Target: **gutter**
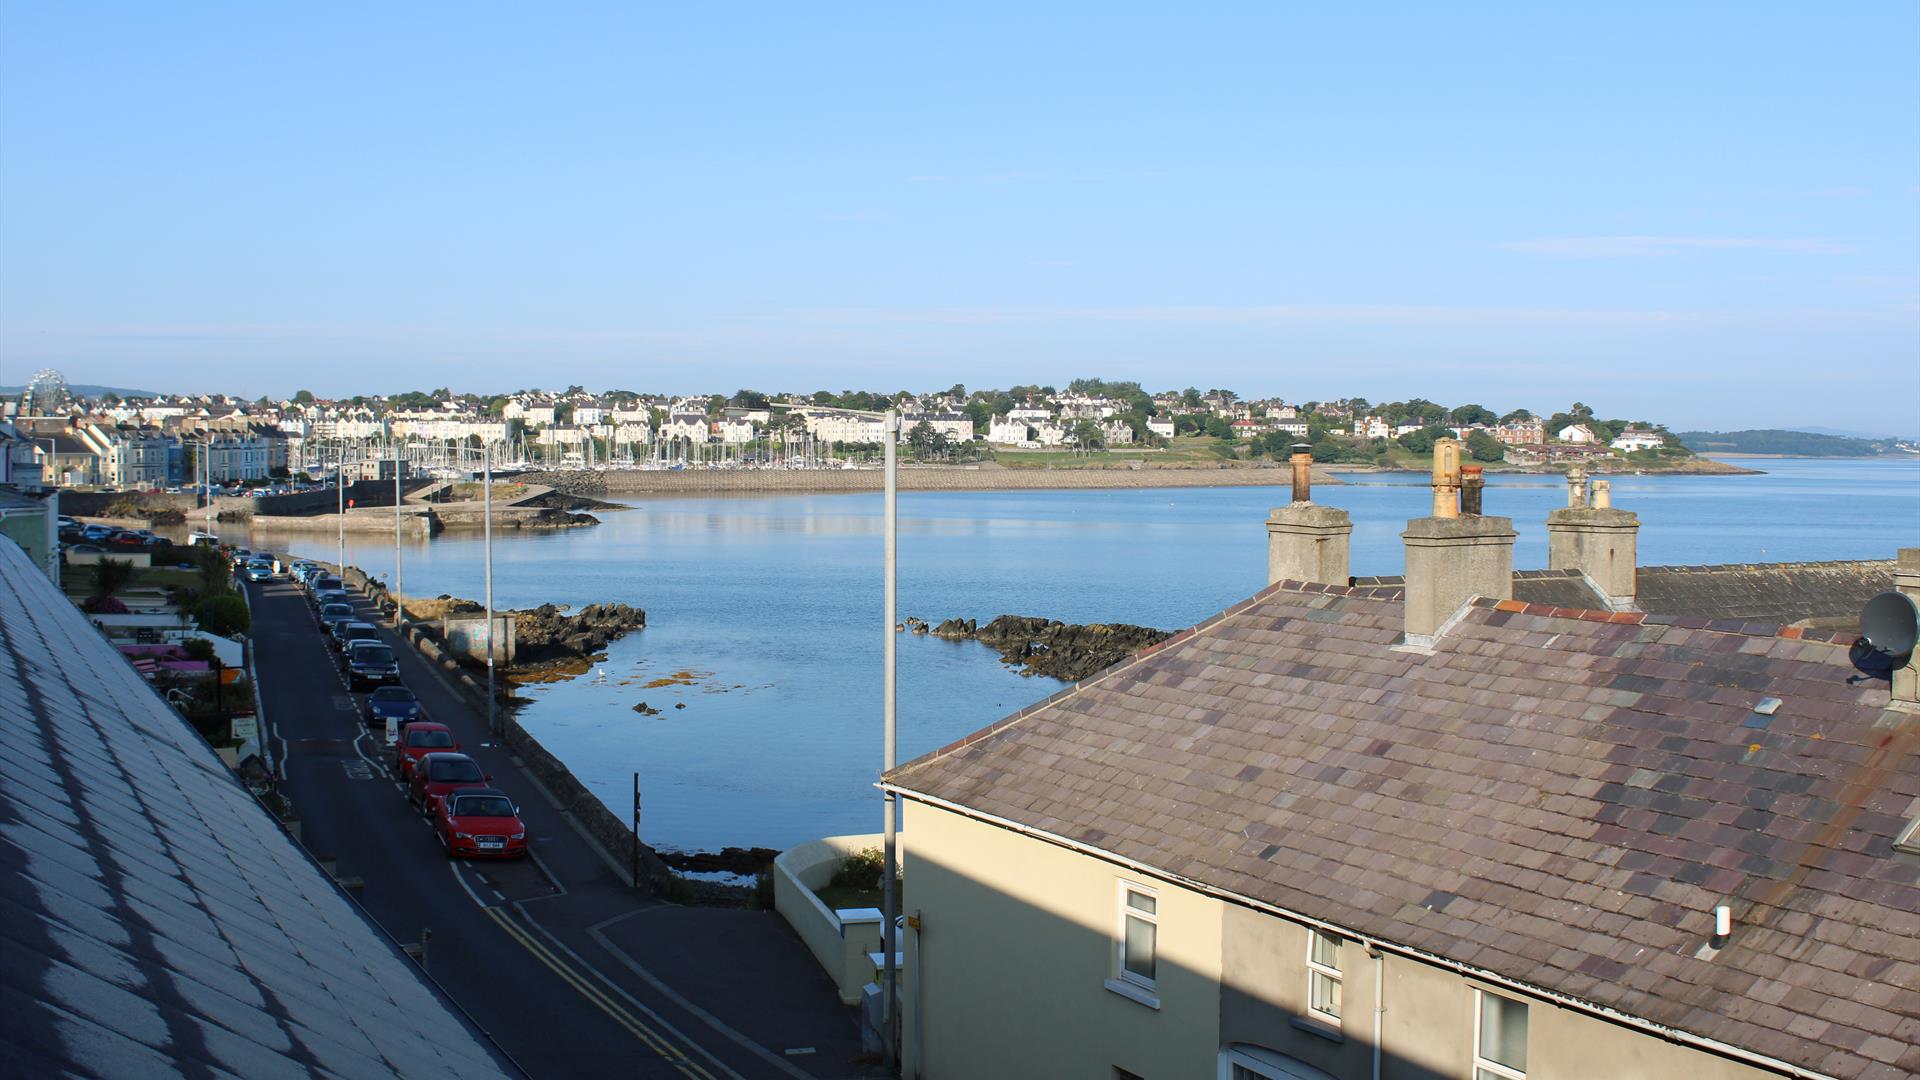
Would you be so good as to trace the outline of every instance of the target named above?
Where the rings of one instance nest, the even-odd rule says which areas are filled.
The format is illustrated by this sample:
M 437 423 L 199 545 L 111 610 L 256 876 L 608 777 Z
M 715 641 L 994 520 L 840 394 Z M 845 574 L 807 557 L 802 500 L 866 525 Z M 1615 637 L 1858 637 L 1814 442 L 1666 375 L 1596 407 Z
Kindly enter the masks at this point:
M 1674 1042 L 1805 1080 L 1839 1080 L 1836 1077 L 1533 985 L 1439 955 L 1381 939 L 1344 926 L 1157 868 L 1097 847 L 884 781 L 877 785 L 886 792 L 1106 861 L 1198 892 L 1361 942 L 1366 947 L 1442 968 L 1531 997 L 1542 999 L 1576 1012 L 1600 1018 Z

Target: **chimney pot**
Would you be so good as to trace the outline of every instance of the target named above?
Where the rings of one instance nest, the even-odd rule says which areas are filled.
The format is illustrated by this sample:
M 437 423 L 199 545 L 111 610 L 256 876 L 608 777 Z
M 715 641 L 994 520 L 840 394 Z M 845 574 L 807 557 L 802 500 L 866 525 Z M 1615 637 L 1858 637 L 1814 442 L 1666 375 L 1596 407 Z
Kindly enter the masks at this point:
M 1592 508 L 1602 510 L 1611 508 L 1610 481 L 1603 479 L 1595 479 L 1592 483 Z
M 1435 441 L 1432 466 L 1433 518 L 1451 519 L 1459 516 L 1459 494 L 1461 483 L 1461 470 L 1458 440 L 1450 438 L 1442 438 Z
M 1294 503 L 1311 503 L 1311 470 L 1312 460 L 1311 445 L 1306 443 L 1293 444 L 1291 458 L 1293 499 Z
M 1576 465 L 1570 468 L 1567 474 L 1568 493 L 1567 506 L 1571 508 L 1583 508 L 1588 505 L 1587 484 L 1587 474 L 1583 467 Z
M 1483 504 L 1484 478 L 1482 465 L 1462 466 L 1461 491 L 1460 502 L 1462 516 L 1481 516 Z

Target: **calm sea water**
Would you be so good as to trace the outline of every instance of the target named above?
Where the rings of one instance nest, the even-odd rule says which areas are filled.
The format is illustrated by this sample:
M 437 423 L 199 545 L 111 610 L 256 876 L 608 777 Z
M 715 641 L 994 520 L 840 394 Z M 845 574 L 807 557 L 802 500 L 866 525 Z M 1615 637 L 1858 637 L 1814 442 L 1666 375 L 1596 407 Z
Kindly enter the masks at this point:
M 878 831 L 881 710 L 881 497 L 863 495 L 641 500 L 589 530 L 495 538 L 495 600 L 502 608 L 621 600 L 647 609 L 650 627 L 613 645 L 596 674 L 528 690 L 521 720 L 617 812 L 628 812 L 632 772 L 642 774 L 644 837 L 666 847 L 787 846 L 826 834 Z M 930 620 L 1012 613 L 1179 628 L 1193 623 L 1254 592 L 1265 583 L 1265 512 L 1290 496 L 1282 488 L 902 494 L 899 612 Z M 1640 514 L 1643 564 L 1889 558 L 1898 545 L 1920 545 L 1920 461 L 1764 460 L 1756 477 L 1615 477 L 1614 505 Z M 931 750 L 1060 688 L 1060 682 L 1014 675 L 983 645 L 900 636 L 900 759 Z M 1316 495 L 1353 513 L 1353 573 L 1401 573 L 1399 531 L 1431 504 L 1421 476 L 1361 475 Z M 1517 567 L 1545 565 L 1545 513 L 1564 503 L 1564 484 L 1548 478 L 1490 476 L 1485 510 L 1515 519 Z M 458 533 L 406 549 L 407 593 L 482 595 L 482 552 L 479 537 Z M 349 540 L 349 560 L 379 575 L 392 568 L 391 542 Z M 295 553 L 331 558 L 331 539 L 294 542 Z M 660 715 L 636 714 L 643 701 Z

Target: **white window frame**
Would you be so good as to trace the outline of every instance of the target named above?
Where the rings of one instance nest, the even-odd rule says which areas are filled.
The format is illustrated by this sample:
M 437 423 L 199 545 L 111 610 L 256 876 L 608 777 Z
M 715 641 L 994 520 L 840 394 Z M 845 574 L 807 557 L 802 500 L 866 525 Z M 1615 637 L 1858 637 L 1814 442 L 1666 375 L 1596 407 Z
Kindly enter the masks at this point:
M 1490 996 L 1516 1002 L 1529 1010 L 1529 1036 L 1530 1032 L 1530 1003 L 1521 998 L 1499 995 L 1476 987 L 1473 1021 L 1473 1056 L 1474 1076 L 1476 1080 L 1482 1070 L 1508 1080 L 1526 1080 L 1526 1073 L 1483 1057 L 1481 1052 L 1482 1016 L 1485 1000 Z
M 1112 975 L 1103 983 L 1106 989 L 1154 1009 L 1158 1009 L 1157 978 L 1149 978 L 1127 969 L 1127 922 L 1130 917 L 1138 919 L 1154 927 L 1154 968 L 1157 975 L 1160 950 L 1158 908 L 1160 896 L 1155 887 L 1119 878 L 1116 882 L 1116 913 L 1114 927 L 1115 935 L 1112 953 Z M 1143 912 L 1128 905 L 1129 894 L 1137 894 L 1152 900 L 1155 906 L 1154 913 Z
M 1314 1007 L 1314 984 L 1316 975 L 1326 978 L 1340 988 L 1341 997 L 1344 1001 L 1343 973 L 1341 969 L 1318 963 L 1314 958 L 1316 940 L 1325 939 L 1332 943 L 1336 949 L 1346 941 L 1337 936 L 1309 926 L 1307 935 L 1306 950 L 1307 984 L 1306 1011 L 1308 1016 L 1313 1022 L 1337 1029 L 1341 1026 L 1341 1019 L 1338 1015 L 1328 1014 Z

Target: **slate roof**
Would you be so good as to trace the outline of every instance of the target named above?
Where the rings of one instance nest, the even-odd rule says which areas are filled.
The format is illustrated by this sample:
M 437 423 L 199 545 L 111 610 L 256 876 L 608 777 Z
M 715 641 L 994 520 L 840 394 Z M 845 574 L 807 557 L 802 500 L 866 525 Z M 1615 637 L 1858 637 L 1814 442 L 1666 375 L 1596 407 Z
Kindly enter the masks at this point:
M 1640 567 L 1637 576 L 1637 601 L 1642 610 L 1670 614 L 1692 614 L 1718 619 L 1730 618 L 1785 623 L 1809 623 L 1844 628 L 1857 627 L 1860 609 L 1872 596 L 1892 588 L 1893 560 L 1867 560 L 1788 563 Z
M 0 1058 L 8 1075 L 116 1077 L 502 1077 L 516 1074 L 294 843 L 181 719 L 164 705 L 15 544 L 0 541 Z
M 1550 991 L 1841 1078 L 1909 1076 L 1920 1067 L 1920 858 L 1891 852 L 1895 832 L 1920 809 L 1920 715 L 1888 710 L 1889 683 L 1861 677 L 1849 660 L 1850 633 L 1661 615 L 1613 614 L 1477 599 L 1428 655 L 1401 650 L 1403 609 L 1391 590 L 1281 582 L 1196 628 L 888 775 L 896 790 L 965 806 L 1183 878 Z M 1724 950 L 1705 953 L 1717 903 L 1731 904 L 1735 931 Z M 1769 717 L 1754 712 L 1770 696 L 1782 702 Z

